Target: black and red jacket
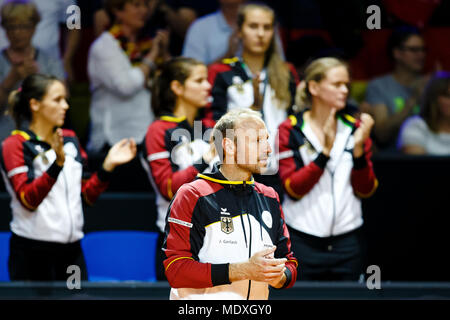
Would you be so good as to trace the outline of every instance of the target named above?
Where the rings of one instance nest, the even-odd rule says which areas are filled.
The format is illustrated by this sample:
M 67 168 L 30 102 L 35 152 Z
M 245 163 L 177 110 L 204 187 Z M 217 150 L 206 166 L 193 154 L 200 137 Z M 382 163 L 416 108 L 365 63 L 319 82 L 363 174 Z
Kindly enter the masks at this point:
M 311 127 L 304 117 L 304 112 L 292 115 L 279 126 L 279 171 L 283 186 L 289 197 L 285 197 L 283 208 L 286 215 L 286 223 L 291 227 L 301 232 L 320 237 L 328 237 L 346 233 L 359 227 L 363 224 L 361 203 L 360 198 L 370 197 L 377 189 L 378 181 L 375 175 L 371 158 L 371 149 L 372 143 L 369 137 L 364 144 L 364 155 L 355 159 L 353 155 L 354 141 L 354 134 L 359 126 L 359 121 L 344 111 L 339 111 L 337 115 L 337 126 L 335 140 L 329 158 L 322 153 L 322 147 Z
M 209 164 L 205 163 L 202 156 L 209 148 L 209 136 L 208 129 L 212 129 L 214 122 L 206 119 L 195 123 L 193 129 L 189 124 L 185 117 L 176 117 L 172 115 L 164 115 L 150 125 L 145 136 L 142 156 L 141 161 L 144 168 L 147 172 L 151 183 L 156 193 L 157 197 L 156 201 L 158 210 L 158 217 L 156 223 L 162 233 L 164 230 L 165 218 L 170 201 L 179 188 L 185 183 L 193 181 L 197 174 L 209 168 Z
M 242 60 L 237 57 L 229 59 L 225 59 L 220 63 L 211 64 L 208 69 L 208 80 L 212 87 L 211 91 L 212 101 L 210 107 L 206 110 L 207 118 L 211 118 L 217 120 L 229 110 L 236 108 L 252 107 L 253 103 L 253 93 L 252 76 Z M 283 113 L 277 111 L 278 108 L 273 99 L 264 99 L 264 105 L 262 109 L 263 117 L 265 121 L 272 119 L 278 120 L 280 114 L 283 118 L 279 123 L 286 118 L 286 114 L 293 112 L 289 109 Z M 291 100 L 288 106 L 291 107 L 294 105 L 296 87 L 299 82 L 299 78 L 294 66 L 287 62 L 290 73 L 289 90 L 291 94 Z M 260 94 L 266 93 L 268 97 L 273 97 L 271 90 L 270 85 L 264 88 L 266 82 L 264 78 L 268 75 L 265 69 L 261 74 Z M 269 129 L 272 127 L 268 124 Z
M 243 299 L 267 299 L 269 292 L 267 283 L 246 280 L 229 283 L 229 264 L 246 261 L 257 252 L 276 244 L 275 258 L 287 258 L 285 288 L 292 286 L 297 278 L 297 260 L 292 253 L 289 234 L 284 221 L 283 213 L 277 193 L 272 188 L 253 181 L 228 181 L 215 166 L 212 174 L 199 174 L 197 180 L 181 186 L 170 205 L 166 220 L 165 238 L 163 249 L 167 258 L 164 262 L 167 278 L 172 288 L 171 299 L 203 297 L 204 298 Z
M 38 240 L 64 243 L 75 242 L 83 237 L 83 221 L 82 200 L 91 205 L 107 187 L 110 174 L 103 170 L 91 175 L 87 172 L 87 157 L 73 131 L 63 129 L 63 138 L 65 157 L 65 162 L 63 168 L 55 163 L 56 154 L 49 144 L 41 140 L 30 130 L 15 130 L 1 145 L 0 157 L 1 169 L 6 187 L 12 199 L 11 204 L 12 215 L 11 232 L 23 237 Z

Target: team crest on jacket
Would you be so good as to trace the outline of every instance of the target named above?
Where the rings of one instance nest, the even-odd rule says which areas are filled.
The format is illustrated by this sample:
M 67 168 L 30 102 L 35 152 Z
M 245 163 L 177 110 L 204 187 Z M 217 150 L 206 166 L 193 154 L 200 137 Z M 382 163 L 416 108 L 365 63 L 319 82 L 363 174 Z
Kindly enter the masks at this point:
M 221 229 L 223 233 L 229 234 L 233 232 L 234 230 L 233 222 L 231 217 L 227 216 L 222 216 L 221 219 Z

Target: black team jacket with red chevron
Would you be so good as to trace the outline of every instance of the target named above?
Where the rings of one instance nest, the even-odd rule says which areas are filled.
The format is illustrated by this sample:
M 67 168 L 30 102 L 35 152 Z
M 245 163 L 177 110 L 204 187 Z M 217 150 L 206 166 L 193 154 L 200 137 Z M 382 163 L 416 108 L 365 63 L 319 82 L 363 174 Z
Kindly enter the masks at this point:
M 228 181 L 215 166 L 212 174 L 199 174 L 196 180 L 181 187 L 170 204 L 166 219 L 165 238 L 163 249 L 167 258 L 164 262 L 165 272 L 171 287 L 171 299 L 267 299 L 269 294 L 268 283 L 246 280 L 229 283 L 229 264 L 247 261 L 254 254 L 273 245 L 277 246 L 274 257 L 287 259 L 285 274 L 287 278 L 284 288 L 291 287 L 296 281 L 298 263 L 291 250 L 290 239 L 277 193 L 272 188 L 253 181 Z

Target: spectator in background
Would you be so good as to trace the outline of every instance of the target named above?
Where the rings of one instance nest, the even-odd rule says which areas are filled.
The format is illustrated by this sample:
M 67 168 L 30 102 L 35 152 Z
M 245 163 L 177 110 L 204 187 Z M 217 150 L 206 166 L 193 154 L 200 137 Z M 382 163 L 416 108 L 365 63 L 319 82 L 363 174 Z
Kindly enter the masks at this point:
M 143 140 L 147 127 L 153 120 L 153 116 L 150 106 L 150 92 L 148 88 L 149 80 L 156 69 L 156 61 L 167 59 L 168 32 L 159 32 L 155 38 L 139 38 L 139 32 L 144 26 L 147 15 L 147 6 L 145 0 L 106 0 L 107 10 L 114 16 L 114 25 L 92 43 L 88 57 L 88 72 L 92 94 L 90 111 L 91 121 L 91 130 L 87 149 L 91 152 L 103 154 L 113 144 L 125 137 L 133 137 L 139 144 Z
M 210 14 L 197 20 L 192 23 L 187 32 L 183 48 L 183 56 L 194 58 L 208 65 L 220 61 L 225 58 L 232 58 L 238 53 L 239 44 L 237 22 L 237 18 L 239 7 L 246 0 L 219 0 L 220 8 L 217 12 Z
M 375 120 L 374 134 L 375 140 L 380 151 L 396 152 L 396 143 L 399 130 L 404 120 L 411 115 L 418 112 L 419 108 L 419 99 L 422 93 L 427 80 L 422 74 L 425 60 L 425 43 L 419 31 L 410 27 L 403 27 L 395 29 L 389 39 L 388 46 L 389 53 L 394 62 L 394 69 L 392 73 L 377 78 L 369 82 L 366 93 L 365 101 L 370 105 L 369 109 Z
M 32 37 L 40 20 L 40 16 L 36 7 L 33 3 L 25 1 L 10 1 L 1 6 L 1 23 L 6 32 L 6 36 L 9 43 L 8 47 L 2 50 L 0 56 L 0 141 L 9 136 L 14 127 L 14 124 L 11 116 L 5 114 L 8 96 L 11 91 L 17 89 L 22 81 L 29 75 L 40 72 L 41 73 L 51 74 L 63 81 L 65 79 L 63 67 L 61 61 L 50 56 L 44 51 L 32 44 Z
M 283 208 L 292 243 L 293 250 L 300 259 L 299 278 L 303 280 L 345 280 L 358 281 L 363 271 L 363 246 L 361 228 L 363 224 L 361 198 L 372 196 L 378 184 L 371 162 L 371 142 L 369 135 L 374 122 L 370 115 L 362 113 L 358 121 L 345 111 L 348 94 L 350 79 L 347 65 L 336 58 L 321 58 L 312 62 L 305 70 L 305 86 L 301 87 L 303 103 L 309 105 L 307 109 L 291 116 L 279 126 L 279 156 L 280 174 L 285 190 L 289 197 L 285 197 Z
M 180 57 L 166 63 L 162 68 L 161 74 L 157 78 L 154 85 L 152 106 L 155 116 L 160 117 L 149 126 L 144 142 L 143 159 L 143 166 L 149 174 L 149 178 L 156 193 L 156 201 L 158 214 L 156 224 L 160 231 L 158 248 L 161 248 L 164 237 L 165 220 L 169 202 L 180 187 L 185 183 L 191 182 L 197 175 L 210 167 L 214 157 L 214 146 L 209 143 L 209 136 L 205 135 L 207 129 L 213 127 L 214 121 L 200 122 L 201 127 L 195 127 L 194 131 L 194 120 L 199 109 L 205 107 L 208 102 L 210 85 L 207 79 L 207 68 L 202 63 L 190 58 Z M 157 280 L 165 279 L 162 261 L 164 260 L 163 252 L 158 250 L 156 260 Z
M 195 10 L 182 1 L 146 0 L 146 4 L 148 8 L 145 26 L 142 28 L 141 33 L 147 36 L 154 37 L 158 30 L 168 29 L 170 35 L 169 48 L 170 52 L 174 55 L 181 55 L 181 49 L 185 34 L 190 24 L 195 20 L 196 16 Z M 94 32 L 96 38 L 104 31 L 110 28 L 113 18 L 105 9 L 101 8 L 94 13 Z
M 196 20 L 190 27 L 186 35 L 183 48 L 183 56 L 194 58 L 203 62 L 208 65 L 221 62 L 224 58 L 231 58 L 242 53 L 242 46 L 239 40 L 238 33 L 237 17 L 240 5 L 246 2 L 244 0 L 219 0 L 220 6 L 220 10 L 216 12 Z M 284 60 L 284 54 L 280 37 L 276 31 L 275 38 L 281 55 Z
M 242 56 L 225 60 L 221 63 L 211 65 L 209 69 L 209 80 L 213 87 L 211 92 L 213 101 L 207 112 L 207 116 L 217 120 L 229 110 L 237 108 L 251 108 L 261 112 L 270 135 L 269 139 L 272 149 L 275 150 L 275 139 L 278 126 L 286 119 L 294 102 L 297 78 L 294 67 L 286 63 L 282 58 L 274 36 L 275 18 L 274 11 L 266 5 L 254 4 L 248 4 L 241 7 L 238 16 L 238 37 L 242 40 L 243 48 Z M 266 176 L 256 176 L 257 181 L 275 188 L 282 200 L 282 188 L 276 175 L 278 168 L 276 159 L 271 157 L 269 163 Z
M 80 41 L 80 30 L 76 29 L 69 30 L 66 26 L 66 21 L 70 15 L 66 13 L 69 6 L 78 4 L 75 0 L 0 0 L 0 4 L 9 2 L 18 3 L 24 3 L 31 2 L 35 4 L 41 18 L 39 23 L 33 36 L 32 42 L 33 46 L 37 47 L 45 51 L 51 57 L 55 60 L 62 60 L 63 65 L 69 82 L 73 80 L 72 62 L 77 48 Z M 3 31 L 0 27 L 0 49 L 8 46 L 7 38 L 3 36 Z M 60 48 L 61 30 L 63 30 L 63 51 L 62 53 Z M 60 24 L 65 26 L 61 29 Z
M 421 155 L 419 154 L 438 155 L 450 155 L 450 72 L 437 72 L 427 85 L 423 98 L 421 114 L 408 119 L 403 125 L 399 139 L 399 148 L 403 153 Z

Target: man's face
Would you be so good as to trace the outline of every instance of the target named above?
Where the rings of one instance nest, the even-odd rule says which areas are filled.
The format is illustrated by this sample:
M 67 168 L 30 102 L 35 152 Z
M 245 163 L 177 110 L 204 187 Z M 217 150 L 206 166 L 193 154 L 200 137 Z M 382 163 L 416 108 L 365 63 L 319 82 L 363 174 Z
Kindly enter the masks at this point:
M 409 70 L 413 72 L 420 73 L 423 69 L 426 55 L 425 50 L 425 44 L 423 38 L 417 35 L 412 35 L 407 39 L 401 47 L 394 50 L 394 56 L 397 62 Z
M 267 165 L 269 155 L 272 151 L 268 140 L 269 136 L 265 125 L 263 121 L 255 118 L 247 118 L 238 122 L 234 130 L 234 162 L 239 168 L 249 172 L 259 174 Z

